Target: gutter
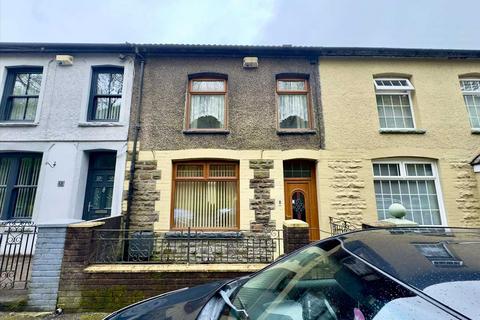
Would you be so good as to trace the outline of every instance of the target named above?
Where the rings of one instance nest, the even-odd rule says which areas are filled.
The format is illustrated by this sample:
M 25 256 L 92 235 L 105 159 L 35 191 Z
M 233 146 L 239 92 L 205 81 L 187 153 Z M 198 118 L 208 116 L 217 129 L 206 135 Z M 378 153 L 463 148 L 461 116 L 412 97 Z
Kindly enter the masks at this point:
M 152 55 L 169 56 L 235 56 L 241 57 L 250 55 L 268 57 L 307 57 L 316 56 L 322 58 L 420 58 L 445 59 L 480 59 L 480 50 L 464 49 L 443 49 L 409 48 L 363 47 L 334 47 L 300 46 L 284 45 L 278 46 L 218 45 L 159 44 L 102 43 L 32 43 L 0 42 L 0 53 L 53 53 L 57 54 L 84 53 L 121 53 L 126 51 L 138 54 L 139 49 Z
M 134 189 L 134 179 L 136 167 L 137 153 L 137 147 L 139 135 L 141 128 L 141 121 L 142 101 L 144 81 L 144 73 L 145 57 L 139 53 L 139 50 L 137 46 L 134 47 L 135 52 L 135 56 L 140 62 L 140 81 L 138 90 L 137 103 L 137 111 L 134 130 L 133 137 L 133 148 L 129 173 L 129 180 L 126 211 L 125 218 L 125 224 L 124 226 L 127 233 L 130 227 L 131 217 L 131 211 Z M 128 244 L 126 247 L 128 251 Z M 128 234 L 126 234 L 127 239 Z

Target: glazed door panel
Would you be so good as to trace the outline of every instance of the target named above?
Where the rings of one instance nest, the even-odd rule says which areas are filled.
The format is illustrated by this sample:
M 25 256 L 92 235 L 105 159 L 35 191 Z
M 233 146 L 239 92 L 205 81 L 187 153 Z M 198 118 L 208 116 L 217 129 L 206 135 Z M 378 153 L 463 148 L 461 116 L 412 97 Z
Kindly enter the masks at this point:
M 310 228 L 310 239 L 315 240 L 319 239 L 318 222 L 315 181 L 312 179 L 285 179 L 285 219 L 296 219 L 304 221 L 308 223 Z

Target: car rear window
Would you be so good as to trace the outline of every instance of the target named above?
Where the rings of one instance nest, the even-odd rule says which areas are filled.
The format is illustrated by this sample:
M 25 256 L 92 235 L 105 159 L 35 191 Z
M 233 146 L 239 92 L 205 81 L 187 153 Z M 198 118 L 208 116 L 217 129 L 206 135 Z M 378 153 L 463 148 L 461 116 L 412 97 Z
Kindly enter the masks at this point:
M 338 243 L 332 248 L 331 243 L 327 247 L 317 246 L 311 246 L 261 272 L 245 283 L 231 299 L 237 308 L 246 310 L 251 319 L 277 319 L 294 320 L 321 319 L 325 320 L 348 319 L 450 319 L 451 316 L 406 288 L 368 266 L 360 260 L 343 250 Z M 221 319 L 237 319 L 233 312 L 226 308 Z

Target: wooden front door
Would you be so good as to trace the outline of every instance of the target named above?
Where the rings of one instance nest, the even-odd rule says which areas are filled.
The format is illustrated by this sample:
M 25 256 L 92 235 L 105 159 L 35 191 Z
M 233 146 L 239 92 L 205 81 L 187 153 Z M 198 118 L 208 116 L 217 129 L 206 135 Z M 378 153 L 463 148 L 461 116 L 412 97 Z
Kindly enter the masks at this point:
M 304 221 L 309 224 L 310 232 L 310 240 L 319 240 L 319 228 L 315 179 L 314 163 L 303 163 L 304 167 L 304 171 L 292 170 L 288 171 L 289 168 L 294 168 L 299 163 L 293 163 L 293 161 L 286 161 L 284 165 L 285 167 L 284 173 L 285 211 L 285 219 L 296 219 Z

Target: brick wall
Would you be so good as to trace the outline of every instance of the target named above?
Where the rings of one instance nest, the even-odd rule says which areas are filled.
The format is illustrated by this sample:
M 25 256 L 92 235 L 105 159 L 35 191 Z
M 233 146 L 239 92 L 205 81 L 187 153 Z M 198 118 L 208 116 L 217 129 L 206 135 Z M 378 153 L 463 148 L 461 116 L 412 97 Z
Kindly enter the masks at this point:
M 284 249 L 285 255 L 292 252 L 309 244 L 310 245 L 308 223 L 303 226 L 297 227 L 294 226 L 290 227 L 284 224 Z
M 112 311 L 143 299 L 176 289 L 222 279 L 229 279 L 248 274 L 250 272 L 89 272 L 85 270 L 89 263 L 89 255 L 91 251 L 91 239 L 94 228 L 69 227 L 66 234 L 65 247 L 65 252 L 61 271 L 58 298 L 58 307 L 63 308 L 66 312 L 89 311 Z
M 29 291 L 27 308 L 31 310 L 51 311 L 55 310 L 59 285 L 66 231 L 66 227 L 39 227 L 38 230 L 35 253 L 32 260 L 32 269 L 31 278 L 29 284 Z

